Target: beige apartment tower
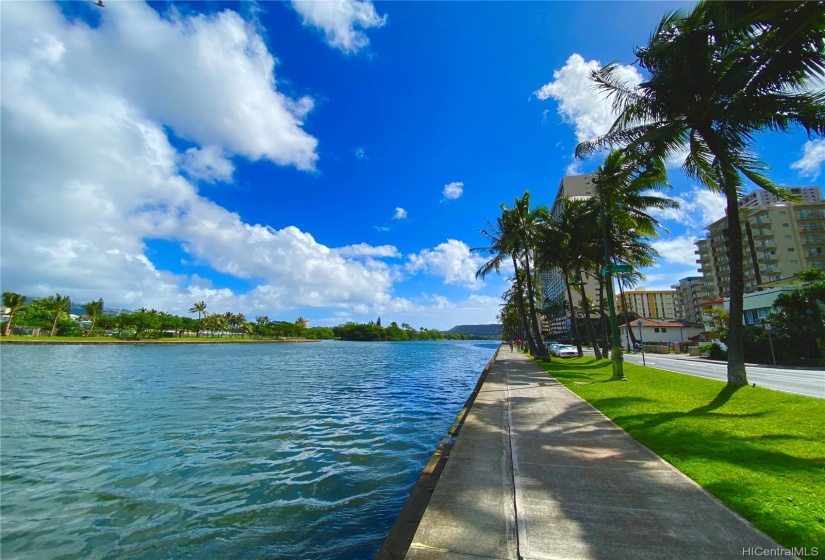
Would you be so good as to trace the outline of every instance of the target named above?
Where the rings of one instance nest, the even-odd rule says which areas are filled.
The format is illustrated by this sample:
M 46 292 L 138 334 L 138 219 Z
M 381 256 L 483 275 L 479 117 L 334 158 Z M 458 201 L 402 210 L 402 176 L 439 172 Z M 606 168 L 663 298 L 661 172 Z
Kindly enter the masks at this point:
M 800 272 L 812 268 L 825 269 L 825 207 L 819 187 L 805 188 L 804 194 L 808 201 L 799 203 L 775 202 L 764 204 L 740 205 L 739 209 L 742 231 L 743 253 L 744 291 L 748 293 L 781 284 Z M 730 296 L 730 271 L 727 247 L 727 219 L 723 218 L 706 227 L 708 232 L 705 238 L 696 241 L 698 261 L 703 278 L 701 297 L 706 300 Z
M 643 287 L 639 287 L 632 291 L 626 291 L 617 298 L 617 312 L 621 312 L 626 309 L 629 312 L 633 312 L 643 318 L 666 319 L 676 319 L 676 290 L 647 290 Z

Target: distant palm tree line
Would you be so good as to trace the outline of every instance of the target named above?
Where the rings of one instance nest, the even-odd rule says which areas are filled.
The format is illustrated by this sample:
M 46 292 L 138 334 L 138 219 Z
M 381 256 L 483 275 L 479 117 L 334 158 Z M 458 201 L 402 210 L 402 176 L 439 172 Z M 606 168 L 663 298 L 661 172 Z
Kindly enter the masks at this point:
M 751 150 L 755 135 L 763 130 L 786 131 L 800 125 L 811 137 L 825 134 L 825 92 L 819 84 L 825 75 L 825 9 L 822 2 L 735 2 L 701 1 L 691 11 L 666 13 L 645 47 L 635 48 L 636 62 L 649 76 L 637 88 L 626 82 L 618 65 L 612 63 L 590 74 L 596 88 L 610 99 L 619 116 L 606 134 L 578 145 L 575 154 L 580 158 L 612 148 L 595 174 L 596 195 L 593 199 L 566 200 L 556 215 L 551 217 L 546 207 L 530 208 L 530 192 L 516 199 L 512 209 L 501 203 L 501 216 L 481 231 L 490 245 L 474 249 L 491 257 L 476 273 L 481 279 L 511 260 L 513 272 L 511 288 L 504 295 L 499 318 L 508 337 L 523 337 L 534 356 L 546 356 L 538 319 L 539 304 L 557 313 L 562 302 L 546 302 L 535 271 L 557 269 L 565 280 L 570 317 L 575 317 L 572 288 L 576 287 L 583 305 L 587 305 L 579 275 L 587 272 L 604 288 L 606 275 L 601 272 L 605 264 L 629 264 L 637 271 L 621 277 L 620 288 L 644 279 L 637 269 L 652 265 L 658 255 L 649 243 L 661 226 L 649 213 L 652 209 L 677 208 L 676 202 L 658 194 L 668 189 L 665 160 L 687 153 L 681 170 L 713 192 L 724 193 L 727 203 L 727 247 L 730 263 L 730 316 L 727 334 L 729 386 L 747 385 L 744 361 L 743 298 L 743 256 L 738 204 L 747 180 L 790 201 L 796 198 L 767 178 L 765 164 Z M 588 313 L 584 313 L 587 335 L 599 358 L 607 349 L 600 349 Z M 602 223 L 607 226 L 607 262 L 601 232 Z M 581 356 L 581 342 L 577 328 L 572 331 Z M 605 301 L 600 301 L 597 308 L 604 317 Z M 606 343 L 610 334 L 603 332 L 600 339 Z M 621 341 L 612 341 L 613 348 L 621 347 Z
M 222 336 L 291 337 L 308 336 L 314 338 L 333 338 L 332 330 L 324 327 L 309 329 L 300 324 L 283 321 L 272 321 L 266 316 L 257 317 L 254 322 L 248 321 L 243 313 L 207 313 L 207 303 L 202 301 L 194 304 L 189 312 L 198 314 L 198 318 L 183 317 L 143 307 L 133 312 L 125 312 L 115 315 L 104 314 L 104 300 L 91 301 L 82 305 L 90 324 L 87 328 L 80 327 L 78 323 L 69 319 L 68 313 L 71 308 L 70 297 L 59 294 L 45 298 L 38 298 L 28 303 L 26 296 L 6 291 L 3 295 L 3 305 L 11 310 L 3 333 L 9 335 L 14 324 L 50 328 L 49 335 L 75 335 L 90 336 L 107 332 L 135 338 L 154 338 L 174 335 L 180 337 L 193 332 L 197 338 L 202 335 L 224 337 Z
M 50 327 L 49 336 L 90 336 L 108 333 L 124 338 L 152 338 L 193 336 L 271 338 L 300 337 L 314 339 L 340 338 L 346 340 L 372 341 L 385 340 L 403 341 L 416 340 L 467 339 L 471 336 L 456 334 L 444 334 L 437 330 L 421 328 L 416 329 L 407 323 L 392 323 L 386 327 L 381 327 L 381 319 L 363 324 L 351 322 L 334 327 L 305 327 L 302 318 L 292 322 L 271 320 L 266 316 L 257 316 L 254 321 L 248 321 L 243 313 L 209 313 L 205 301 L 196 302 L 188 312 L 198 314 L 197 318 L 179 316 L 143 307 L 133 312 L 123 312 L 116 315 L 105 315 L 103 299 L 92 301 L 82 305 L 90 324 L 86 328 L 69 318 L 68 313 L 71 308 L 71 298 L 58 293 L 54 296 L 35 299 L 27 304 L 27 296 L 7 291 L 3 295 L 3 305 L 9 309 L 9 316 L 3 332 L 8 337 L 14 324 L 30 327 Z

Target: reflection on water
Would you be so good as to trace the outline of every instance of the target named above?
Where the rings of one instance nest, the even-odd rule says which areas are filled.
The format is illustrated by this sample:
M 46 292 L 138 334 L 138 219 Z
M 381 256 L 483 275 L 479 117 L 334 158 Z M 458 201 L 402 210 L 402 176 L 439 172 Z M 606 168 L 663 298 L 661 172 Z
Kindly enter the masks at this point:
M 3 346 L 2 353 L 1 481 L 2 558 L 146 558 L 371 558 L 379 548 L 424 464 L 470 393 L 497 344 L 469 342 L 356 343 L 326 341 L 313 344 L 129 346 Z

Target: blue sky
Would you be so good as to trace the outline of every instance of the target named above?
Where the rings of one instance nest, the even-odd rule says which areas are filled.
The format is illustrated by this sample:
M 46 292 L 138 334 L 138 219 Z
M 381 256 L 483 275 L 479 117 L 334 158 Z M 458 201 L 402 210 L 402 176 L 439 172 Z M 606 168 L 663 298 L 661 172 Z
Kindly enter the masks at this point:
M 305 316 L 316 326 L 377 318 L 431 328 L 495 321 L 507 273 L 479 282 L 473 277 L 484 257 L 468 250 L 486 244 L 478 230 L 499 214 L 499 206 L 530 190 L 535 204 L 551 204 L 562 176 L 591 171 L 600 159 L 576 162 L 571 155 L 577 142 L 604 131 L 611 121 L 609 107 L 587 84 L 589 70 L 612 61 L 630 66 L 633 47 L 644 43 L 666 10 L 690 4 L 666 2 L 261 2 L 145 3 L 109 0 L 103 9 L 86 2 L 3 2 L 0 6 L 2 41 L 2 288 L 40 298 L 60 291 L 80 303 L 102 297 L 108 307 L 145 307 L 185 315 L 194 302 L 204 300 L 212 312 L 230 311 L 284 320 Z M 660 216 L 671 232 L 655 242 L 664 257 L 646 273 L 648 289 L 667 288 L 684 276 L 697 274 L 692 242 L 709 222 L 723 216 L 723 201 L 683 177 L 674 166 L 671 181 L 684 209 Z M 825 155 L 825 141 L 796 134 L 759 137 L 758 150 L 781 185 L 816 185 Z M 629 79 L 641 79 L 637 69 L 626 67 Z

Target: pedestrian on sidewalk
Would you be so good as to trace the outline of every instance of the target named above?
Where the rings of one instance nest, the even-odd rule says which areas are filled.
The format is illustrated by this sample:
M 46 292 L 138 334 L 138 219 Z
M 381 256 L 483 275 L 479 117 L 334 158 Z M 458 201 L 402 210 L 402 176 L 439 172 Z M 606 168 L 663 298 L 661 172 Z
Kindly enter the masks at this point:
M 509 346 L 512 353 L 514 346 L 514 342 L 511 338 L 509 341 Z
M 517 339 L 516 341 L 516 345 L 519 351 L 523 350 L 522 349 L 522 343 L 521 339 Z

